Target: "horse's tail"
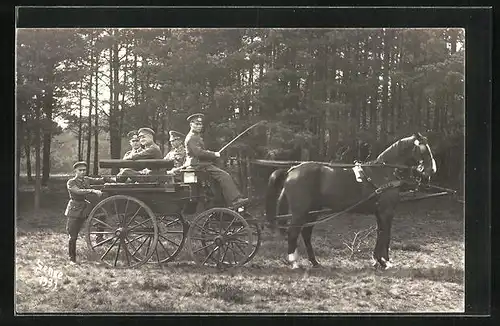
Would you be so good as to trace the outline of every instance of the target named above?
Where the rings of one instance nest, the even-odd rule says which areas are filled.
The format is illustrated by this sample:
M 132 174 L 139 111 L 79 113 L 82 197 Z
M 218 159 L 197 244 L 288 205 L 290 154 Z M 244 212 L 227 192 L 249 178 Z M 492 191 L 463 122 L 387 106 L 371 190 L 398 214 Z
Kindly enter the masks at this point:
M 287 171 L 283 169 L 278 169 L 271 174 L 269 178 L 266 194 L 266 218 L 270 225 L 271 229 L 276 230 L 276 219 L 278 198 L 281 192 L 287 173 Z

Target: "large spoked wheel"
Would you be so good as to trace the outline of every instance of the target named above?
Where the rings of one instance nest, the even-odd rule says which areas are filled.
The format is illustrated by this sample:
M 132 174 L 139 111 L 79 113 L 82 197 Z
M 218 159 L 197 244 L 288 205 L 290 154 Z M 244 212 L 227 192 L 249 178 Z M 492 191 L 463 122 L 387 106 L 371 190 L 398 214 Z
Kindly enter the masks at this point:
M 225 269 L 243 265 L 247 262 L 254 249 L 254 239 L 253 230 L 245 218 L 236 212 L 226 208 L 213 208 L 199 214 L 190 225 L 187 238 L 188 242 L 188 250 L 193 260 L 199 265 Z
M 157 220 L 159 232 L 158 237 L 158 242 L 151 259 L 151 262 L 164 263 L 174 260 L 176 256 L 180 253 L 185 243 L 187 231 L 189 227 L 181 214 L 176 214 L 174 215 L 167 215 L 157 216 Z
M 245 218 L 246 220 L 249 224 L 251 229 L 252 229 L 253 239 L 252 246 L 252 250 L 245 263 L 246 263 L 253 259 L 253 258 L 257 253 L 260 247 L 261 241 L 261 229 L 259 223 L 258 225 L 258 221 L 253 218 L 249 213 L 246 212 L 242 214 Z
M 154 252 L 158 241 L 159 233 L 156 217 L 150 208 L 143 202 L 133 197 L 122 195 L 114 195 L 103 200 L 96 205 L 91 212 L 87 220 L 86 229 L 86 240 L 93 259 L 99 260 L 106 265 L 118 268 L 131 268 L 140 266 L 145 263 L 150 259 Z

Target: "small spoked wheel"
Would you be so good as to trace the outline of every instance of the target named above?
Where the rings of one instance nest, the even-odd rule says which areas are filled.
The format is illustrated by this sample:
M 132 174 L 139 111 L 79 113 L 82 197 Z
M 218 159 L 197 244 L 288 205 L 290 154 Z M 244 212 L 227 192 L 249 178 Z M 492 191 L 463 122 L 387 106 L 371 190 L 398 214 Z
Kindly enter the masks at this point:
M 107 198 L 98 203 L 93 209 L 89 215 L 86 226 L 86 239 L 89 250 L 93 258 L 100 261 L 106 265 L 118 268 L 131 268 L 140 266 L 148 261 L 154 253 L 158 240 L 159 234 L 158 227 L 155 215 L 149 207 L 143 202 L 133 197 L 122 195 L 115 195 Z
M 174 215 L 157 215 L 157 220 L 159 232 L 158 237 L 158 242 L 155 250 L 151 258 L 151 262 L 160 263 L 165 263 L 174 260 L 182 249 L 184 245 L 188 229 L 188 225 L 181 214 L 176 214 Z
M 193 260 L 199 265 L 225 269 L 243 265 L 247 262 L 254 249 L 254 238 L 253 229 L 244 218 L 238 213 L 232 210 L 225 208 L 213 208 L 199 214 L 190 225 L 187 238 L 188 242 L 188 250 Z

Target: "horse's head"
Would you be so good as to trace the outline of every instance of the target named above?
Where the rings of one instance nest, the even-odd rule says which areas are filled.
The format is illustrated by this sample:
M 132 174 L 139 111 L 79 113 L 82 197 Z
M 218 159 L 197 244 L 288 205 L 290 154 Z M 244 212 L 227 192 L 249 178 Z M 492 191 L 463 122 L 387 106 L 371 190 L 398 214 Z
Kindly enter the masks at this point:
M 434 175 L 437 171 L 437 166 L 430 147 L 427 138 L 419 133 L 412 134 L 413 140 L 413 149 L 412 154 L 415 160 L 418 164 L 417 171 L 423 175 L 428 181 L 432 175 Z
M 437 167 L 433 155 L 426 137 L 419 133 L 416 133 L 411 136 L 399 140 L 390 146 L 378 156 L 376 161 L 388 163 L 401 164 L 405 164 L 413 166 L 417 166 L 417 171 L 428 181 L 432 175 L 436 173 Z

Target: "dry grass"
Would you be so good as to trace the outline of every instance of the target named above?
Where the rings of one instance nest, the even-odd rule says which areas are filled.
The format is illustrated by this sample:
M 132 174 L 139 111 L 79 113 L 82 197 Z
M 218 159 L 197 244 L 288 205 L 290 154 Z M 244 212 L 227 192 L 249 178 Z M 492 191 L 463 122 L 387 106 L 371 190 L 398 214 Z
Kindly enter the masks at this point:
M 34 216 L 21 199 L 17 222 L 16 261 L 16 309 L 18 313 L 29 312 L 272 312 L 462 312 L 464 308 L 464 262 L 463 215 L 460 208 L 445 199 L 428 200 L 424 207 L 422 202 L 402 204 L 393 225 L 391 259 L 397 264 L 387 272 L 371 268 L 371 252 L 374 246 L 375 234 L 368 236 L 353 255 L 343 242 L 357 232 L 368 228 L 375 223 L 375 217 L 362 215 L 347 215 L 315 228 L 312 242 L 323 268 L 310 269 L 302 242 L 298 246 L 303 269 L 291 270 L 283 261 L 286 256 L 286 242 L 279 236 L 274 236 L 264 231 L 261 249 L 255 258 L 244 267 L 223 272 L 196 266 L 188 257 L 187 250 L 183 250 L 176 261 L 162 266 L 147 264 L 137 269 L 124 270 L 110 269 L 86 260 L 86 248 L 83 238 L 78 243 L 79 265 L 68 265 L 66 255 L 67 237 L 64 233 L 64 219 L 61 215 L 65 203 L 54 199 L 57 194 L 51 192 L 44 195 L 43 210 Z M 37 260 L 63 273 L 59 286 L 53 291 L 40 286 L 34 272 Z

